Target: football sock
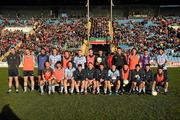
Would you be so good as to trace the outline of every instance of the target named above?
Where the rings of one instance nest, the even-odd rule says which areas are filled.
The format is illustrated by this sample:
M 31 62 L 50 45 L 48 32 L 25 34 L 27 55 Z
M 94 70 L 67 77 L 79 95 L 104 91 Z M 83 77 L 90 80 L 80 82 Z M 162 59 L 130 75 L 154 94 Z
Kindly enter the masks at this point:
M 8 90 L 8 92 L 11 92 L 12 91 L 10 87 Z
M 97 89 L 97 93 L 100 93 L 100 89 L 98 87 Z
M 55 91 L 55 87 L 56 86 L 52 85 L 52 89 L 51 87 L 53 94 Z
M 61 92 L 60 90 L 61 94 L 63 92 L 63 88 L 64 88 L 62 84 L 61 86 Z
M 133 88 L 133 91 L 135 91 L 135 88 Z
M 74 89 L 75 88 L 71 88 L 71 93 L 73 93 Z
M 143 89 L 144 94 L 146 91 L 145 86 Z
M 106 94 L 107 93 L 107 89 L 104 89 L 104 93 Z
M 81 87 L 81 93 L 85 92 L 84 91 L 83 87 L 82 89 Z
M 139 90 L 137 86 L 136 89 L 137 92 Z
M 142 90 L 142 89 L 140 87 L 139 92 L 140 94 Z
M 78 94 L 79 92 L 79 86 L 76 91 Z
M 28 91 L 27 90 L 27 86 L 24 86 L 24 92 Z
M 31 91 L 35 90 L 34 89 L 34 85 L 31 85 Z
M 67 93 L 67 88 L 65 88 L 65 93 Z
M 49 90 L 50 93 L 52 89 L 52 86 L 50 84 L 48 88 Z
M 41 93 L 44 93 L 43 86 L 40 86 L 40 89 Z

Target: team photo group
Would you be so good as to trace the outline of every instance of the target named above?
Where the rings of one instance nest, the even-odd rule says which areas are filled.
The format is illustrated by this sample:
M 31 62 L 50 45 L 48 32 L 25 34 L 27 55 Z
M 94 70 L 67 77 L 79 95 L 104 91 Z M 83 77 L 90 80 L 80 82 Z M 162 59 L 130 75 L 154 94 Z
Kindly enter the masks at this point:
M 112 53 L 106 56 L 102 50 L 99 50 L 97 55 L 94 56 L 93 49 L 89 49 L 87 57 L 83 55 L 81 50 L 78 50 L 75 54 L 68 51 L 64 51 L 60 53 L 58 49 L 53 48 L 51 54 L 47 53 L 45 48 L 41 48 L 39 55 L 35 56 L 32 50 L 28 48 L 24 49 L 24 54 L 20 57 L 15 48 L 11 48 L 10 54 L 7 58 L 8 68 L 8 86 L 9 88 L 7 94 L 12 92 L 13 81 L 15 81 L 15 92 L 19 94 L 19 88 L 20 84 L 19 79 L 20 74 L 19 73 L 20 65 L 23 70 L 23 76 L 21 76 L 23 79 L 23 93 L 30 91 L 35 91 L 35 86 L 38 86 L 36 90 L 40 92 L 40 95 L 59 93 L 60 94 L 79 94 L 83 95 L 92 94 L 98 95 L 97 94 L 111 95 L 113 94 L 117 95 L 130 94 L 144 95 L 148 94 L 157 95 L 160 91 L 164 94 L 168 94 L 167 57 L 164 50 L 160 48 L 156 59 L 157 67 L 154 75 L 151 69 L 151 58 L 149 54 L 147 49 L 144 49 L 143 55 L 139 55 L 137 48 L 132 48 L 129 55 L 124 54 L 122 48 L 118 47 L 115 53 Z M 35 67 L 37 62 L 38 79 L 36 82 L 35 75 Z

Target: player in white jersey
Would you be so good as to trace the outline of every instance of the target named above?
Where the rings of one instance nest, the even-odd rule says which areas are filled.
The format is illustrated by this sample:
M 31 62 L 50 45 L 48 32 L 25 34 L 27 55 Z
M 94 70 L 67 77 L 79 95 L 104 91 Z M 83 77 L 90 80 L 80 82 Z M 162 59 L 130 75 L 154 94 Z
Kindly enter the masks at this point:
M 79 64 L 81 64 L 83 69 L 85 69 L 86 57 L 82 55 L 82 51 L 80 50 L 78 50 L 78 55 L 74 57 L 75 68 L 76 67 L 77 68 Z
M 49 61 L 51 65 L 51 68 L 54 69 L 55 68 L 55 64 L 59 61 L 61 61 L 61 55 L 58 54 L 58 51 L 55 47 L 52 52 L 53 52 L 52 55 L 49 56 Z
M 167 77 L 167 61 L 168 63 L 167 55 L 163 52 L 165 51 L 161 48 L 159 51 L 159 55 L 157 55 L 156 60 L 158 67 L 159 69 L 160 67 L 163 68 L 163 71 L 166 77 Z
M 72 95 L 74 91 L 74 87 L 75 83 L 73 74 L 76 69 L 73 67 L 73 65 L 72 61 L 69 61 L 68 64 L 68 68 L 65 69 L 64 85 L 65 94 L 66 94 L 68 93 L 67 88 L 68 84 L 70 84 L 71 90 L 70 88 L 70 92 Z

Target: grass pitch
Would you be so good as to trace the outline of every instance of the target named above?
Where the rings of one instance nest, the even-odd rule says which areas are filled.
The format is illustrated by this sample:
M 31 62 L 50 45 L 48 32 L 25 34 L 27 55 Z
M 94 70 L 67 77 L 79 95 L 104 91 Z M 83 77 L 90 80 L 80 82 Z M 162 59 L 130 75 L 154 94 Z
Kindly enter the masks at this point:
M 149 95 L 144 96 L 130 95 L 115 96 L 115 95 L 110 96 L 98 95 L 89 95 L 85 96 L 77 95 L 60 95 L 56 94 L 54 95 L 50 95 L 40 96 L 37 91 L 33 92 L 22 93 L 22 89 L 20 89 L 20 93 L 16 94 L 14 91 L 10 94 L 6 94 L 8 88 L 7 79 L 7 69 L 1 67 L 0 72 L 0 120 L 12 120 L 16 119 L 25 120 L 82 120 L 142 120 L 140 119 L 147 120 L 180 120 L 180 68 L 168 68 L 170 81 L 169 84 L 169 89 L 170 93 L 167 95 L 160 94 L 156 97 Z

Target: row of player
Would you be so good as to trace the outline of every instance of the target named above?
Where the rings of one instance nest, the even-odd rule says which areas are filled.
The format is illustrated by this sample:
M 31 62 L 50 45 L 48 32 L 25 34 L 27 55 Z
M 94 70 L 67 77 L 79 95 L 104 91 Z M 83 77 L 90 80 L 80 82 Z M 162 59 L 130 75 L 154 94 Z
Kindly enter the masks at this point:
M 152 85 L 151 91 L 159 91 L 158 86 L 164 86 L 164 92 L 167 93 L 168 91 L 168 86 L 167 69 L 166 65 L 167 61 L 167 56 L 162 52 L 164 52 L 161 48 L 160 53 L 157 57 L 158 68 L 157 72 L 154 76 L 150 68 L 150 57 L 145 49 L 144 56 L 139 57 L 135 48 L 132 49 L 132 54 L 130 54 L 128 58 L 122 53 L 122 49 L 118 47 L 116 55 L 112 56 L 111 61 L 104 56 L 102 51 L 100 51 L 98 56 L 93 55 L 92 49 L 89 50 L 89 55 L 86 57 L 82 55 L 81 50 L 78 51 L 78 55 L 74 57 L 70 56 L 68 51 L 65 52 L 63 57 L 61 61 L 61 55 L 57 54 L 57 50 L 53 48 L 53 55 L 48 56 L 43 48 L 37 58 L 38 66 L 38 81 L 40 88 L 41 94 L 44 95 L 44 86 L 48 86 L 48 94 L 55 93 L 55 87 L 58 83 L 58 92 L 67 94 L 68 92 L 72 94 L 75 90 L 77 94 L 78 93 L 87 94 L 88 91 L 94 94 L 100 94 L 100 86 L 102 86 L 104 94 L 112 94 L 111 86 L 114 86 L 114 90 L 115 94 L 123 94 L 124 88 L 130 86 L 129 89 L 126 89 L 126 92 L 131 93 L 137 91 L 138 94 L 145 93 L 147 88 Z M 31 81 L 31 90 L 34 91 L 34 76 L 35 58 L 28 48 L 26 49 L 24 55 L 22 59 L 24 80 L 24 92 L 27 92 L 27 87 L 28 77 Z M 18 76 L 18 68 L 20 64 L 20 57 L 16 53 L 13 47 L 10 54 L 7 59 L 9 67 L 8 74 L 9 72 L 9 86 L 8 93 L 12 92 L 12 83 L 14 77 L 16 86 L 16 92 L 18 92 L 19 83 Z M 67 88 L 68 84 L 70 87 L 69 92 Z

